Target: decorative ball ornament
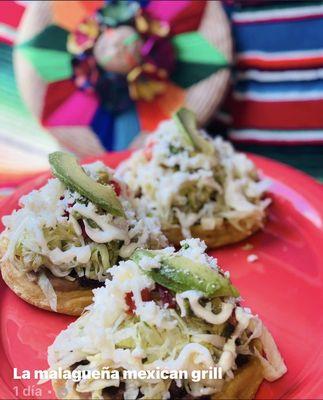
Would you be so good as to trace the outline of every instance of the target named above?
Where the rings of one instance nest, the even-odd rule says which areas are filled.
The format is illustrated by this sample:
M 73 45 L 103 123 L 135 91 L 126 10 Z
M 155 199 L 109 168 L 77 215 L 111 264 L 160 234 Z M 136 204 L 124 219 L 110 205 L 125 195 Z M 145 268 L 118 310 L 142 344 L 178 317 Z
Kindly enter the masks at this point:
M 104 70 L 121 74 L 127 74 L 141 62 L 141 55 L 140 51 L 143 43 L 140 37 L 134 28 L 124 25 L 122 25 L 115 28 L 108 28 L 99 36 L 94 46 L 93 53 L 98 65 L 102 67 Z
M 159 122 L 170 117 L 177 109 L 185 104 L 196 112 L 201 124 L 205 123 L 221 100 L 229 79 L 228 67 L 232 57 L 232 46 L 229 25 L 220 2 L 187 0 L 177 2 L 165 0 L 109 0 L 101 0 L 67 2 L 61 1 L 31 3 L 24 15 L 20 28 L 14 54 L 15 69 L 19 88 L 26 103 L 39 120 L 63 145 L 81 156 L 91 155 L 107 149 L 119 150 L 129 146 L 140 131 L 148 133 L 156 128 Z
M 141 34 L 154 36 L 159 37 L 167 37 L 170 33 L 170 24 L 166 21 L 162 21 L 152 18 L 146 13 L 141 9 L 137 14 L 135 18 L 135 25 L 137 29 Z
M 147 39 L 144 44 L 141 51 L 145 61 L 155 65 L 160 69 L 163 69 L 168 76 L 174 71 L 176 64 L 176 57 L 175 50 L 170 41 L 164 38 L 160 37 L 154 37 L 154 36 Z
M 67 49 L 71 54 L 78 55 L 83 53 L 87 50 L 91 48 L 94 44 L 99 34 L 99 26 L 97 21 L 93 18 L 89 18 L 84 21 L 82 21 L 75 31 L 69 34 L 67 41 Z

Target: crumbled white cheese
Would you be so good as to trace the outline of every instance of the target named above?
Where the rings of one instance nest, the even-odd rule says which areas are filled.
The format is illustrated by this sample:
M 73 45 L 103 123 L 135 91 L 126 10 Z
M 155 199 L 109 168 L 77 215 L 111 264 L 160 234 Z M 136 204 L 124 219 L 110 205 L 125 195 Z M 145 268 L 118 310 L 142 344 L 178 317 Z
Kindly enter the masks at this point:
M 152 269 L 159 269 L 161 265 L 160 262 L 160 258 L 159 256 L 153 257 L 143 256 L 140 260 L 139 264 L 142 269 L 148 271 Z
M 74 268 L 79 276 L 84 276 L 102 281 L 107 277 L 107 269 L 110 265 L 110 257 L 115 260 L 117 251 L 120 257 L 128 258 L 136 248 L 141 247 L 159 248 L 166 245 L 166 239 L 161 230 L 159 220 L 155 217 L 148 217 L 144 214 L 138 214 L 134 207 L 134 203 L 130 193 L 125 188 L 125 184 L 117 180 L 113 171 L 101 162 L 97 162 L 83 166 L 85 172 L 93 179 L 98 179 L 103 172 L 119 184 L 122 189 L 119 199 L 124 209 L 126 217 L 117 217 L 101 210 L 93 203 L 87 200 L 77 192 L 69 189 L 57 179 L 50 179 L 43 187 L 24 196 L 20 200 L 20 208 L 2 219 L 5 229 L 1 236 L 7 243 L 7 248 L 3 260 L 8 259 L 25 272 L 33 271 L 37 273 L 40 269 L 45 268 L 49 269 L 53 275 L 62 278 L 67 277 Z M 108 245 L 104 249 L 101 245 Z M 119 251 L 118 240 L 121 247 Z M 104 258 L 100 252 L 104 252 Z M 48 287 L 47 283 L 43 287 Z
M 250 263 L 252 263 L 258 260 L 260 258 L 255 254 L 251 254 L 247 256 L 247 261 Z
M 209 257 L 205 251 L 207 247 L 204 241 L 196 238 L 187 239 L 180 242 L 181 248 L 179 249 L 178 254 L 199 263 L 206 264 L 210 266 L 215 269 L 217 269 L 217 259 L 213 257 Z
M 262 200 L 264 194 L 268 187 L 268 182 L 258 179 L 256 168 L 251 160 L 245 155 L 234 150 L 231 144 L 218 137 L 210 141 L 214 146 L 215 152 L 212 156 L 197 152 L 192 147 L 188 146 L 174 121 L 170 120 L 161 123 L 155 133 L 149 137 L 145 148 L 137 151 L 117 168 L 117 176 L 122 177 L 137 196 L 136 201 L 138 209 L 142 209 L 160 218 L 163 228 L 180 225 L 183 236 L 187 238 L 191 237 L 190 227 L 201 224 L 203 229 L 210 230 L 223 223 L 224 219 L 239 229 L 243 229 L 239 224 L 240 220 L 250 217 L 253 221 L 257 218 L 262 219 L 265 209 L 270 203 L 269 199 Z
M 113 369 L 132 370 L 186 370 L 189 374 L 194 370 L 205 370 L 216 367 L 221 367 L 225 380 L 233 379 L 236 366 L 235 362 L 237 354 L 251 354 L 253 350 L 249 343 L 254 337 L 264 337 L 267 361 L 261 354 L 257 354 L 264 366 L 268 378 L 273 379 L 284 373 L 286 369 L 272 338 L 265 335 L 260 322 L 249 310 L 238 306 L 234 298 L 224 298 L 222 304 L 222 310 L 216 314 L 212 312 L 210 302 L 204 307 L 198 302 L 202 294 L 193 290 L 176 295 L 177 302 L 182 311 L 181 315 L 187 317 L 182 319 L 177 309 L 168 309 L 155 300 L 143 301 L 141 295 L 142 289 L 154 290 L 155 285 L 153 281 L 135 262 L 127 260 L 110 269 L 111 279 L 107 280 L 104 287 L 94 290 L 94 302 L 83 315 L 58 336 L 48 350 L 48 362 L 52 370 L 70 368 L 74 363 L 87 360 L 89 364 L 76 368 L 99 369 L 106 367 Z M 169 382 L 157 378 L 153 380 L 140 379 L 125 381 L 125 398 L 130 392 L 136 396 L 140 391 L 146 398 L 167 398 L 169 394 Z M 189 394 L 196 396 L 215 393 L 221 391 L 223 380 L 202 379 L 199 383 L 190 379 L 176 382 L 179 386 L 183 385 Z M 103 381 L 94 381 L 83 379 L 76 386 L 73 381 L 68 383 L 79 393 L 89 392 L 94 397 L 102 397 L 102 390 L 110 385 L 118 386 L 121 382 Z M 203 328 L 203 320 L 216 324 L 223 324 L 234 312 L 237 322 L 234 331 L 229 339 L 208 332 L 208 324 Z M 188 299 L 195 318 L 200 318 L 200 324 L 192 327 L 187 323 L 188 317 L 185 312 L 184 299 Z M 127 299 L 131 293 L 133 305 L 130 315 Z M 210 346 L 216 346 L 216 357 L 210 350 Z M 268 358 L 267 349 L 274 349 Z M 174 250 L 170 248 L 166 252 L 174 254 Z M 196 243 L 190 242 L 190 246 L 194 247 Z M 241 339 L 237 346 L 237 338 Z

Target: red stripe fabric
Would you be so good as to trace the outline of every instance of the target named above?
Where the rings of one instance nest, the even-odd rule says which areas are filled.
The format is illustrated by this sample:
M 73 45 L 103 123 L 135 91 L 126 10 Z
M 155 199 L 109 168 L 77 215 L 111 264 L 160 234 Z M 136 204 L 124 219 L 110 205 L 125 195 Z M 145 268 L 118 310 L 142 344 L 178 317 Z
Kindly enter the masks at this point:
M 317 28 L 323 26 L 322 8 L 313 7 L 316 3 L 304 4 L 298 9 L 294 2 L 284 8 L 285 13 L 281 13 L 278 3 L 273 4 L 271 8 L 262 10 L 257 6 L 246 9 L 234 5 L 232 17 L 233 31 L 237 45 L 236 66 L 238 72 L 254 70 L 259 74 L 239 74 L 237 78 L 230 104 L 232 119 L 229 135 L 234 142 L 259 143 L 278 145 L 283 144 L 294 145 L 307 143 L 312 144 L 322 144 L 321 134 L 323 126 L 323 99 L 320 99 L 320 89 L 322 85 L 322 79 L 320 74 L 297 74 L 297 71 L 314 70 L 323 68 L 323 48 Z M 274 81 L 270 81 L 272 76 L 265 73 L 278 71 Z M 289 71 L 296 71 L 292 74 L 278 74 Z M 246 93 L 250 96 L 242 97 Z
M 289 59 L 276 59 L 268 60 L 262 59 L 255 57 L 249 57 L 245 56 L 245 58 L 237 58 L 237 67 L 242 69 L 249 68 L 254 68 L 262 70 L 283 70 L 294 69 L 317 68 L 321 68 L 323 64 L 323 57 L 318 56 L 316 57 L 301 58 Z
M 266 101 L 260 102 L 248 100 L 244 101 L 234 100 L 232 104 L 233 114 L 233 124 L 235 129 L 243 129 L 247 128 L 262 129 L 283 129 L 322 129 L 323 123 L 323 100 L 312 100 L 287 102 L 283 101 L 267 102 Z
M 17 28 L 19 24 L 21 18 L 25 9 L 25 6 L 19 3 L 17 3 L 13 1 L 8 1 L 4 0 L 6 1 L 0 1 L 0 23 L 2 23 L 8 25 L 13 28 Z

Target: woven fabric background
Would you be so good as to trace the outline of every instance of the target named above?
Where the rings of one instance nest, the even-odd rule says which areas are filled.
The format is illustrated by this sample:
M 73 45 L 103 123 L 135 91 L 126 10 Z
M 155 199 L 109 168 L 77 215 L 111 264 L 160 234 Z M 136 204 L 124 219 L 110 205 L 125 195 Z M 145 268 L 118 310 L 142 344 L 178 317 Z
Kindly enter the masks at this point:
M 48 167 L 47 158 L 48 153 L 58 148 L 57 144 L 45 130 L 41 128 L 37 121 L 34 119 L 22 100 L 18 91 L 13 67 L 12 54 L 12 46 L 17 34 L 17 28 L 25 9 L 26 2 L 4 1 L 0 1 L 0 155 L 0 198 L 7 195 L 18 185 Z
M 235 48 L 235 67 L 233 73 L 233 85 L 231 95 L 227 100 L 226 108 L 218 118 L 236 147 L 241 150 L 253 152 L 277 159 L 303 170 L 318 178 L 323 180 L 323 45 L 323 1 L 309 1 L 238 0 L 234 1 L 226 1 L 228 13 L 230 17 Z M 214 123 L 213 130 L 218 131 L 219 127 Z

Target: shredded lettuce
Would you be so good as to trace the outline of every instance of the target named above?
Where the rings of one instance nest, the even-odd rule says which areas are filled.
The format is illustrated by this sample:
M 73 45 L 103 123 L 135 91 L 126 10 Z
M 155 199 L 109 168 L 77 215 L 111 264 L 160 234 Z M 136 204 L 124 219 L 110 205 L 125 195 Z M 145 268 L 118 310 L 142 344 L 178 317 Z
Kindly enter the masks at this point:
M 225 381 L 233 379 L 237 365 L 236 360 L 239 354 L 257 355 L 265 368 L 266 377 L 271 380 L 281 375 L 286 369 L 272 338 L 263 330 L 258 318 L 252 315 L 250 310 L 240 307 L 236 299 L 226 296 L 211 303 L 201 297 L 201 303 L 215 313 L 219 312 L 221 303 L 225 302 L 232 305 L 234 313 L 228 316 L 223 324 L 209 324 L 203 317 L 196 317 L 194 306 L 183 318 L 177 297 L 173 308 L 169 308 L 158 295 L 159 289 L 152 278 L 146 275 L 134 261 L 128 259 L 109 269 L 110 279 L 105 281 L 105 286 L 94 291 L 94 301 L 84 314 L 57 337 L 48 352 L 48 359 L 51 369 L 69 368 L 77 362 L 84 361 L 88 362 L 85 367 L 90 370 L 107 368 L 133 371 L 144 370 L 149 371 L 159 369 L 168 371 L 173 370 L 205 370 L 221 365 Z M 90 398 L 103 397 L 103 389 L 113 385 L 120 387 L 121 383 L 125 384 L 123 395 L 126 400 L 127 396 L 162 399 L 169 398 L 170 381 L 157 378 L 153 381 L 142 378 L 132 380 L 121 377 L 117 383 L 111 380 L 88 381 L 84 379 L 75 385 L 73 381 L 67 382 L 71 389 L 79 393 L 89 393 Z M 203 379 L 198 382 L 193 382 L 190 376 L 186 379 L 180 379 L 176 382 L 190 394 L 197 397 L 221 391 L 224 380 Z M 201 258 L 204 248 L 202 243 L 190 239 L 183 242 L 181 252 L 190 252 L 193 257 Z M 252 340 L 257 337 L 261 339 L 267 358 L 256 351 Z M 218 268 L 215 260 L 206 255 L 202 259 L 213 268 Z M 151 296 L 143 298 L 142 290 L 148 291 Z M 175 253 L 174 248 L 167 248 L 161 251 Z M 127 301 L 131 293 L 132 307 Z
M 127 217 L 116 217 L 108 213 L 76 192 L 67 188 L 57 179 L 50 179 L 45 186 L 22 197 L 20 201 L 21 208 L 2 218 L 6 229 L 1 235 L 1 239 L 5 240 L 6 252 L 3 258 L 15 263 L 16 267 L 27 273 L 32 272 L 38 274 L 44 269 L 48 269 L 52 275 L 66 279 L 81 277 L 102 281 L 106 280 L 108 268 L 116 264 L 118 260 L 129 256 L 138 247 L 146 247 L 159 248 L 166 244 L 166 239 L 161 231 L 159 221 L 154 217 L 149 218 L 145 215 L 139 215 L 134 208 L 131 195 L 126 189 L 125 185 L 116 178 L 113 171 L 100 162 L 83 166 L 86 173 L 93 179 L 105 185 L 111 179 L 120 186 L 119 197 Z

